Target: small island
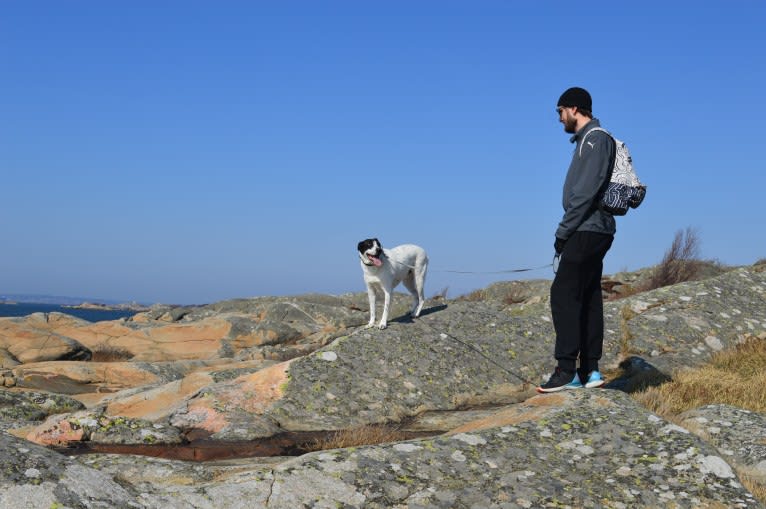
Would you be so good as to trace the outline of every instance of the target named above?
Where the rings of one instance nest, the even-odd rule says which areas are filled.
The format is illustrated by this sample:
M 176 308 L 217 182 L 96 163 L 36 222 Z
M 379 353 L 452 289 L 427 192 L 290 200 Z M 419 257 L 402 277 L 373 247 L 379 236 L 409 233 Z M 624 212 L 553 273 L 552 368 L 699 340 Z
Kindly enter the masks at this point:
M 99 311 L 129 311 L 140 312 L 149 311 L 149 307 L 135 302 L 110 305 L 102 303 L 87 302 L 83 302 L 75 305 L 62 305 L 63 308 L 74 309 L 83 309 Z

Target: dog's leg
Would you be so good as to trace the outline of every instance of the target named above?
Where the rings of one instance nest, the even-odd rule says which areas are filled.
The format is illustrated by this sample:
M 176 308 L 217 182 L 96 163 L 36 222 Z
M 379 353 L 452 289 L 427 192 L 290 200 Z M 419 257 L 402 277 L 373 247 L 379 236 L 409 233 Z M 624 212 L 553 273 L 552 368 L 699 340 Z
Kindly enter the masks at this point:
M 417 293 L 418 302 L 416 310 L 414 312 L 414 317 L 420 316 L 425 301 L 424 296 L 424 287 L 428 264 L 428 258 L 426 257 L 422 264 L 420 264 L 419 268 L 414 271 L 414 281 Z
M 406 287 L 411 294 L 413 298 L 413 305 L 410 313 L 413 318 L 419 316 L 420 311 L 422 307 L 422 291 L 419 291 L 417 286 L 415 277 L 413 272 L 410 272 L 403 281 L 404 286 Z
M 384 305 L 381 319 L 378 325 L 379 330 L 385 329 L 387 326 L 387 321 L 389 313 L 391 297 L 391 291 L 384 287 L 382 288 L 384 295 Z
M 416 300 L 416 306 L 412 314 L 413 317 L 419 317 L 420 315 L 425 301 L 422 287 L 421 287 L 418 292 L 418 296 Z
M 370 313 L 370 318 L 366 328 L 370 328 L 373 327 L 376 319 L 376 295 L 374 290 L 372 286 L 367 287 L 368 292 L 368 296 Z

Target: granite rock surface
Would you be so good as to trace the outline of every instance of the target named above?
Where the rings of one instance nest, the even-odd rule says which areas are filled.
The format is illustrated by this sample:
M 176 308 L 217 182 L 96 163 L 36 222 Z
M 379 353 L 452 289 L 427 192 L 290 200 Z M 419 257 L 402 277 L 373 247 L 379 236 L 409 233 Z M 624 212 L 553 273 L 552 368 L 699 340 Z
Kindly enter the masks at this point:
M 766 266 L 755 265 L 605 303 L 606 333 L 602 369 L 624 366 L 637 377 L 612 390 L 585 390 L 535 397 L 534 388 L 552 368 L 553 333 L 545 281 L 499 283 L 466 298 L 430 300 L 419 320 L 407 317 L 409 298 L 397 293 L 389 329 L 362 329 L 367 320 L 366 295 L 241 299 L 201 307 L 157 308 L 133 318 L 100 325 L 54 316 L 0 322 L 0 346 L 5 352 L 0 407 L 4 439 L 15 452 L 3 458 L 10 469 L 41 470 L 40 458 L 49 458 L 59 481 L 71 462 L 88 471 L 80 477 L 115 482 L 115 500 L 125 500 L 125 507 L 221 507 L 309 507 L 763 507 L 741 484 L 743 476 L 762 483 L 765 464 L 763 415 L 721 405 L 689 411 L 680 425 L 668 423 L 635 404 L 623 391 L 639 387 L 648 379 L 663 380 L 749 338 L 766 339 Z M 70 459 L 16 438 L 22 436 L 42 444 L 178 447 L 196 439 L 234 450 L 254 441 L 276 440 L 291 434 L 318 433 L 382 423 L 433 436 L 396 443 L 312 453 L 293 458 L 246 458 L 200 463 L 125 455 L 93 454 Z M 76 500 L 49 475 L 25 477 L 15 473 L 0 480 L 0 497 L 22 496 L 62 507 L 99 507 L 101 491 Z M 131 358 L 117 363 L 24 355 L 23 343 L 37 345 L 33 332 L 88 353 L 104 345 L 130 351 Z M 31 468 L 24 454 L 35 457 Z

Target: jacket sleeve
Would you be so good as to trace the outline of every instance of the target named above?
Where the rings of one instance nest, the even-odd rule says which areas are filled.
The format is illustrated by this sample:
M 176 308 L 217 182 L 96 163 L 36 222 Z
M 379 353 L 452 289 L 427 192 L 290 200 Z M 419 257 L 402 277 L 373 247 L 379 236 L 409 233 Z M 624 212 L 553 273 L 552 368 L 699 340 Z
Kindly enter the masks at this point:
M 568 195 L 564 197 L 565 212 L 556 232 L 556 237 L 567 240 L 588 217 L 596 207 L 595 201 L 608 176 L 614 149 L 614 143 L 608 134 L 598 131 L 587 135 L 582 142 L 582 151 L 578 145 L 574 157 L 578 163 Z

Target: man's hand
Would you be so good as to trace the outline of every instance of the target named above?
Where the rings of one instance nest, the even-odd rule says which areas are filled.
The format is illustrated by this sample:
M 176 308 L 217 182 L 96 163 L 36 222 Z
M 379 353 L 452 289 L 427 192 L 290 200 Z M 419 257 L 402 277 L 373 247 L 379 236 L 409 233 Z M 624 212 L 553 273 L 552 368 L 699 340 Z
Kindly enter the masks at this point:
M 566 240 L 561 239 L 557 237 L 554 244 L 554 247 L 556 254 L 560 254 L 563 252 L 565 244 L 566 244 Z

